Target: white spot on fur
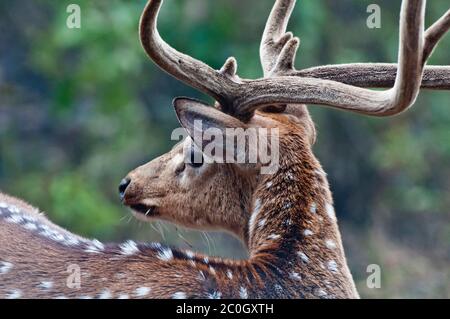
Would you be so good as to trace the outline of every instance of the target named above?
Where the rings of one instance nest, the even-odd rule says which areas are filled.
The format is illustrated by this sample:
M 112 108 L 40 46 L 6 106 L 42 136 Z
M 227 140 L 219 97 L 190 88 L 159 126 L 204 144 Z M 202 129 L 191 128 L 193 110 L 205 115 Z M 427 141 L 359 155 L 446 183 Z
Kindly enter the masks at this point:
M 272 187 L 273 183 L 272 182 L 268 182 L 267 184 L 266 182 L 266 188 L 269 189 Z
M 42 231 L 50 231 L 50 227 L 48 225 L 42 224 L 41 223 L 40 227 Z
M 311 230 L 307 229 L 303 232 L 304 236 L 312 236 L 314 234 Z
M 173 165 L 178 166 L 183 162 L 185 161 L 184 155 L 182 154 L 176 154 L 172 159 Z M 193 142 L 191 141 L 190 143 L 192 144 Z M 186 142 L 188 143 L 187 139 Z
M 283 287 L 281 285 L 277 284 L 274 285 L 275 290 L 278 295 L 283 295 L 284 291 Z
M 249 229 L 252 230 L 254 229 L 254 226 L 259 214 L 261 207 L 261 201 L 259 198 L 255 200 L 253 211 L 249 222 Z
M 72 236 L 68 236 L 70 237 L 67 237 L 65 242 L 64 243 L 65 245 L 70 246 L 74 246 L 79 244 L 80 243 L 78 239 Z
M 266 219 L 265 218 L 261 219 L 258 223 L 258 226 L 261 227 L 263 227 L 265 225 L 266 221 Z
M 206 278 L 203 272 L 204 271 L 199 271 L 199 278 L 202 280 L 206 280 Z
M 208 257 L 204 257 L 203 260 L 205 264 L 208 264 L 209 262 L 209 258 Z
M 222 293 L 218 291 L 213 291 L 215 292 L 209 293 L 207 295 L 207 299 L 221 299 L 222 295 Z
M 125 273 L 121 272 L 120 272 L 116 274 L 115 275 L 114 277 L 120 280 L 121 280 L 127 277 L 127 275 Z
M 291 181 L 294 180 L 294 175 L 290 172 L 288 172 L 286 176 L 287 180 Z
M 335 249 L 336 247 L 336 243 L 332 240 L 326 240 L 325 243 L 327 248 L 330 249 Z
M 267 237 L 272 240 L 276 240 L 280 238 L 281 236 L 277 234 L 272 234 Z
M 231 280 L 233 278 L 233 274 L 231 270 L 227 270 L 227 277 Z
M 332 260 L 333 261 L 329 261 L 327 264 L 328 269 L 332 272 L 336 272 L 338 271 L 338 267 L 336 261 Z
M 211 265 L 209 268 L 209 272 L 210 271 L 212 275 L 216 275 L 216 271 Z
M 301 280 L 301 278 L 300 274 L 296 273 L 298 272 L 293 272 L 290 274 L 290 278 L 294 279 L 295 280 Z
M 282 277 L 284 275 L 284 271 L 278 267 L 275 267 L 275 268 L 279 275 L 280 274 Z
M 283 209 L 290 209 L 293 205 L 291 202 L 287 202 L 283 205 Z
M 248 292 L 246 288 L 241 286 L 240 288 L 239 295 L 241 299 L 248 299 Z
M 8 205 L 4 202 L 0 202 L 0 208 L 6 209 L 7 207 L 8 209 Z
M 185 253 L 187 258 L 192 259 L 193 259 L 195 255 L 194 252 L 190 251 L 191 250 L 186 250 Z
M 28 222 L 33 223 L 37 223 L 36 217 L 35 219 L 34 217 L 27 215 L 23 215 L 24 220 L 26 220 Z
M 172 295 L 172 299 L 187 299 L 187 297 L 186 293 L 182 292 L 177 292 Z
M 7 208 L 10 212 L 11 213 L 16 214 L 20 213 L 20 211 L 18 207 L 10 205 L 10 206 L 7 207 Z
M 14 290 L 10 291 L 6 296 L 6 299 L 18 299 L 22 297 L 22 292 L 19 290 Z
M 121 250 L 121 254 L 129 256 L 134 254 L 139 253 L 139 249 L 137 245 L 134 241 L 130 240 L 129 240 L 124 243 L 123 243 L 119 246 Z
M 314 291 L 314 295 L 318 297 L 323 297 L 327 296 L 327 293 L 322 289 L 317 289 Z
M 160 250 L 157 256 L 160 260 L 167 261 L 169 261 L 173 259 L 173 253 L 171 249 L 169 248 L 164 248 Z
M 130 296 L 127 294 L 120 294 L 117 299 L 125 300 L 126 299 L 130 299 Z
M 22 217 L 20 215 L 16 215 L 14 214 L 15 215 L 10 215 L 9 217 L 5 219 L 6 221 L 11 223 L 18 224 L 22 223 L 24 221 Z
M 336 220 L 336 217 L 334 207 L 330 204 L 326 204 L 326 212 L 328 216 L 331 220 Z
M 309 260 L 308 256 L 302 252 L 298 252 L 299 257 L 300 257 L 303 262 L 307 263 Z
M 293 223 L 291 219 L 287 219 L 283 224 L 286 226 L 290 226 L 294 224 Z
M 85 296 L 81 296 L 76 299 L 84 300 L 88 300 L 93 299 L 93 297 L 88 295 L 83 295 Z
M 4 274 L 8 273 L 13 267 L 13 264 L 9 262 L 0 262 L 0 274 Z
M 109 289 L 105 289 L 99 296 L 98 298 L 101 299 L 110 299 L 112 298 L 112 294 L 110 290 Z
M 51 240 L 52 239 L 59 242 L 64 242 L 65 240 L 65 239 L 64 235 L 61 234 L 55 231 L 54 231 L 51 236 Z
M 315 202 L 311 204 L 310 211 L 312 214 L 316 214 L 317 212 L 317 205 Z
M 24 227 L 24 228 L 28 230 L 33 231 L 37 230 L 39 228 L 36 225 L 36 224 L 29 222 L 25 224 Z
M 104 249 L 104 244 L 103 244 L 99 241 L 95 239 L 89 242 L 89 246 L 85 249 L 86 252 L 93 253 L 99 253 L 103 251 Z
M 53 286 L 53 282 L 51 281 L 42 281 L 38 286 L 39 288 L 49 290 L 47 289 L 51 289 Z
M 148 295 L 150 293 L 151 289 L 147 287 L 140 287 L 135 290 L 135 295 L 138 297 L 144 297 Z

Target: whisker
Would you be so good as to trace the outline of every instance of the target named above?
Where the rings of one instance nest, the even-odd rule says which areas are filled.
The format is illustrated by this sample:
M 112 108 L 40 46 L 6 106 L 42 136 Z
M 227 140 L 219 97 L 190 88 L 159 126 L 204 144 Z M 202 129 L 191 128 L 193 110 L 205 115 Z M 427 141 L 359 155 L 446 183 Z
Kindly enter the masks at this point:
M 158 229 L 160 230 L 160 235 L 161 233 L 162 238 L 165 242 L 166 238 L 165 237 L 165 232 L 162 226 L 161 222 L 158 221 L 157 224 Z
M 153 223 L 150 223 L 151 228 L 157 233 L 158 233 L 158 236 L 159 234 L 161 238 L 161 234 L 160 231 L 156 228 L 155 223 L 156 222 L 151 222 Z
M 178 227 L 175 227 L 178 237 L 191 249 L 193 248 L 193 246 L 181 233 Z
M 208 254 L 211 254 L 211 247 L 209 238 L 206 233 L 207 232 L 202 232 L 201 234 L 203 238 L 206 242 L 207 246 Z
M 129 223 L 133 220 L 132 216 L 129 216 L 127 222 L 127 224 L 131 224 Z

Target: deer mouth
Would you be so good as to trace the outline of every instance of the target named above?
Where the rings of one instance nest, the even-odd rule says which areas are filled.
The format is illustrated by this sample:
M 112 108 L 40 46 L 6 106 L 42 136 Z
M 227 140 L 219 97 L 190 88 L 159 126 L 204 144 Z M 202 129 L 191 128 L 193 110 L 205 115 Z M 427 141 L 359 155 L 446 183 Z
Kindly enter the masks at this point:
M 157 207 L 155 206 L 150 206 L 142 204 L 136 204 L 134 205 L 130 205 L 130 208 L 135 212 L 141 216 L 146 217 L 154 217 L 156 214 L 157 216 Z

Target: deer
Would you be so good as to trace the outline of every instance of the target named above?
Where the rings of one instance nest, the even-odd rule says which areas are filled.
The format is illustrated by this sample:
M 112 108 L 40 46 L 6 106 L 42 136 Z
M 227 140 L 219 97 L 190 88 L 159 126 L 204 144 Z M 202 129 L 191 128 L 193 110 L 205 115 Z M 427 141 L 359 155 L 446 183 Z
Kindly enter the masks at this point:
M 131 171 L 121 182 L 119 188 L 120 199 L 138 219 L 146 221 L 163 220 L 194 229 L 227 231 L 241 240 L 249 252 L 249 258 L 238 260 L 215 257 L 166 246 L 160 243 L 138 243 L 132 240 L 122 243 L 106 243 L 78 236 L 52 223 L 39 210 L 20 200 L 6 195 L 0 195 L 0 298 L 53 298 L 106 299 L 148 298 L 199 299 L 314 298 L 328 299 L 343 298 L 359 298 L 345 255 L 327 176 L 312 150 L 316 137 L 316 130 L 306 104 L 325 106 L 375 117 L 388 117 L 403 113 L 413 105 L 421 89 L 450 90 L 450 66 L 426 66 L 429 57 L 450 26 L 450 9 L 427 30 L 424 23 L 426 0 L 403 0 L 400 15 L 398 64 L 382 64 L 366 63 L 322 66 L 303 70 L 295 70 L 295 57 L 301 41 L 286 29 L 296 0 L 275 0 L 262 37 L 260 55 L 264 77 L 254 80 L 238 77 L 236 60 L 229 57 L 221 69 L 217 70 L 174 49 L 161 38 L 156 24 L 163 0 L 149 0 L 141 16 L 140 35 L 142 45 L 148 55 L 160 68 L 184 83 L 212 97 L 217 102 L 212 106 L 190 98 L 176 98 L 173 104 L 177 116 L 188 137 L 176 145 L 167 153 Z M 193 137 L 213 128 L 225 135 L 228 128 L 276 128 L 280 156 L 277 170 L 270 174 L 261 174 L 262 163 L 259 159 L 254 163 L 221 163 L 218 157 L 208 161 L 204 153 L 205 141 Z M 247 153 L 250 147 L 232 151 Z M 74 264 L 79 274 L 68 271 Z M 217 147 L 224 147 L 219 140 L 213 140 Z M 186 160 L 196 156 L 200 161 Z

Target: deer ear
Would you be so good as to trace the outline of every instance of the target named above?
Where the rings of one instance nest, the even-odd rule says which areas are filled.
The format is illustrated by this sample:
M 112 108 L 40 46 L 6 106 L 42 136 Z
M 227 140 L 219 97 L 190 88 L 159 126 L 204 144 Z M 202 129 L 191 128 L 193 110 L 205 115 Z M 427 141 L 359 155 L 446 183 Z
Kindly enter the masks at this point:
M 185 98 L 176 98 L 173 103 L 178 119 L 183 128 L 185 128 L 191 138 L 197 147 L 208 157 L 212 158 L 218 162 L 224 162 L 226 159 L 226 154 L 235 158 L 246 154 L 235 154 L 239 151 L 234 144 L 234 138 L 228 135 L 233 134 L 234 129 L 246 129 L 247 127 L 243 122 L 231 116 L 226 114 L 215 108 L 211 107 L 204 103 L 193 99 Z M 232 145 L 229 141 L 233 141 Z

